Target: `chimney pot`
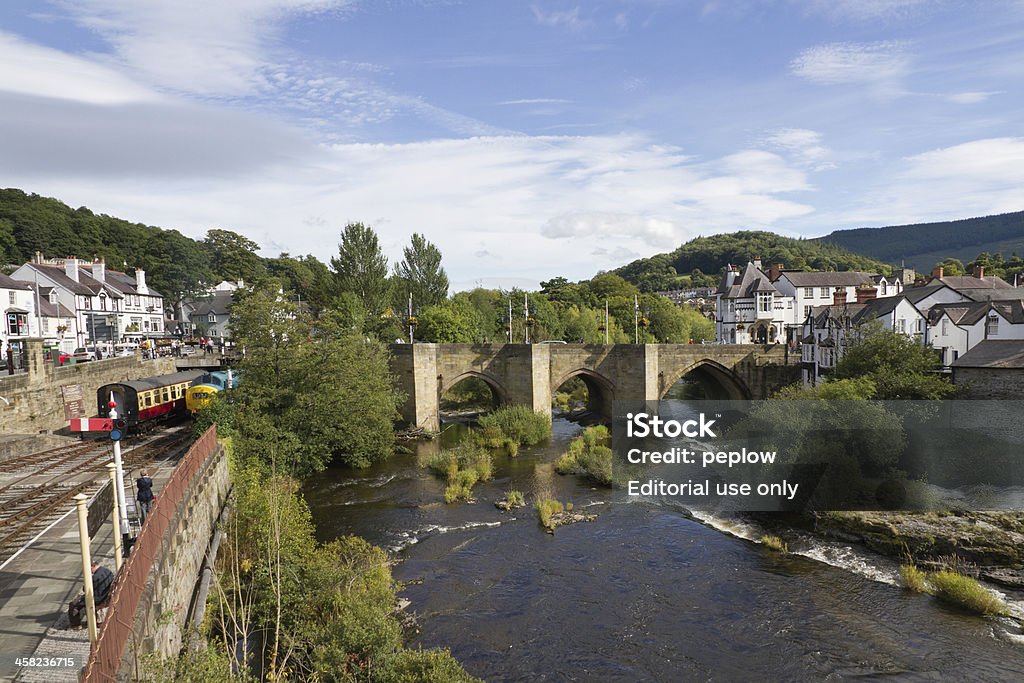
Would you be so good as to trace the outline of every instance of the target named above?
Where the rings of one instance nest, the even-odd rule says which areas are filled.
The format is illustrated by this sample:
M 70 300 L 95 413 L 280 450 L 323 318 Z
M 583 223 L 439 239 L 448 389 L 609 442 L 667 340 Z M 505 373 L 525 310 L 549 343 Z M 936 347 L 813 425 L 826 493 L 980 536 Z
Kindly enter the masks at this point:
M 774 263 L 770 265 L 769 280 L 772 282 L 776 281 L 781 275 L 784 265 L 783 263 Z
M 857 287 L 856 294 L 856 303 L 861 304 L 876 299 L 877 295 L 877 288 L 874 286 L 866 283 Z
M 77 283 L 79 282 L 79 263 L 76 257 L 71 256 L 64 260 L 65 275 Z
M 943 266 L 939 265 L 934 267 L 932 273 L 932 277 L 938 279 L 942 279 L 944 275 L 944 270 Z
M 762 267 L 762 261 L 760 256 L 755 256 L 753 260 L 753 264 L 759 271 Z
M 841 306 L 847 304 L 847 293 L 845 287 L 836 287 L 833 294 L 833 306 Z
M 974 277 L 980 279 L 984 277 L 984 265 L 975 265 L 973 271 Z

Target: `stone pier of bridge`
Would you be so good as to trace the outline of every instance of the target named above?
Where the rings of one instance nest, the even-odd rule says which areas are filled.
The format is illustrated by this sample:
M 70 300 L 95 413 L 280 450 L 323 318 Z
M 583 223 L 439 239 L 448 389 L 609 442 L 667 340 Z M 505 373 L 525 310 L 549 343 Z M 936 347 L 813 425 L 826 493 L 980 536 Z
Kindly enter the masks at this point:
M 476 377 L 489 385 L 497 403 L 526 405 L 543 414 L 550 415 L 553 392 L 570 379 L 579 378 L 587 385 L 590 409 L 610 419 L 614 400 L 660 400 L 679 379 L 685 376 L 701 383 L 710 399 L 761 399 L 799 378 L 799 358 L 783 345 L 618 344 L 614 345 L 561 344 L 416 344 L 392 344 L 392 371 L 406 397 L 401 414 L 409 425 L 432 431 L 439 430 L 441 397 L 459 382 Z

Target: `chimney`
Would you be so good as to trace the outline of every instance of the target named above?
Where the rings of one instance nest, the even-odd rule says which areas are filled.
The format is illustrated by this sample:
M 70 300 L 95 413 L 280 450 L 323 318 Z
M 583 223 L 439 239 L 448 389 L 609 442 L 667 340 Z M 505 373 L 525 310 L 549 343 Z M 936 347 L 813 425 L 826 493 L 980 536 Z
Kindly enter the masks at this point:
M 731 265 L 727 265 L 724 275 L 724 288 L 729 288 L 734 284 L 736 279 L 737 273 Z
M 65 259 L 64 263 L 65 275 L 77 283 L 79 281 L 79 262 L 77 258 L 72 256 Z
M 844 306 L 847 302 L 847 293 L 845 287 L 836 287 L 833 294 L 833 306 Z
M 135 271 L 136 289 L 140 294 L 147 295 L 149 294 L 148 286 L 145 277 L 145 271 L 140 268 L 136 268 Z
M 865 283 L 858 286 L 856 292 L 856 303 L 861 304 L 866 303 L 876 298 L 877 288 L 871 284 Z
M 760 256 L 755 256 L 753 260 L 753 265 L 759 270 L 761 270 L 762 266 L 762 261 Z
M 98 257 L 91 265 L 91 272 L 93 279 L 94 279 L 101 283 L 105 282 L 105 262 L 103 257 Z
M 43 264 L 43 257 L 42 252 L 37 250 L 34 255 L 33 262 L 35 264 Z
M 943 279 L 944 269 L 942 265 L 938 265 L 933 268 L 932 273 L 932 277 L 936 279 Z
M 984 266 L 980 265 L 975 265 L 973 269 L 973 275 L 975 278 L 982 279 L 984 276 Z
M 770 282 L 775 282 L 781 275 L 783 268 L 783 263 L 774 263 L 770 265 L 769 278 Z

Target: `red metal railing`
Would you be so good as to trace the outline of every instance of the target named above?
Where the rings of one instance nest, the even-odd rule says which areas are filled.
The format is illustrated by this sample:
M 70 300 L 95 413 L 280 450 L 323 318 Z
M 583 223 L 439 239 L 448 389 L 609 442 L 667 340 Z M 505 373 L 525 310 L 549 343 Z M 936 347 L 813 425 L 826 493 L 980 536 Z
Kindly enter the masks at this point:
M 153 567 L 164 545 L 165 539 L 183 501 L 206 462 L 217 451 L 216 425 L 212 427 L 193 444 L 181 460 L 155 500 L 128 558 L 117 575 L 110 598 L 108 611 L 97 641 L 92 647 L 84 678 L 86 682 L 116 681 L 126 648 L 131 637 L 140 602 Z

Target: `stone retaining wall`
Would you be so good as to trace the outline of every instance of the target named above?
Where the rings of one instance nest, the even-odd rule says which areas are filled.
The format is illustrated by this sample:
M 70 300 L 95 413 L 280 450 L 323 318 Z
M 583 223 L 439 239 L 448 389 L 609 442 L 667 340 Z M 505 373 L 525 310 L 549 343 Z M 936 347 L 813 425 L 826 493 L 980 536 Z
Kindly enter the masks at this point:
M 175 372 L 175 359 L 169 356 L 145 361 L 138 356 L 107 359 L 60 367 L 44 360 L 42 339 L 30 339 L 27 343 L 27 372 L 0 377 L 0 418 L 0 434 L 35 434 L 55 432 L 67 429 L 61 386 L 81 384 L 86 416 L 94 416 L 96 412 L 96 392 L 99 387 L 109 383 L 171 373 Z

